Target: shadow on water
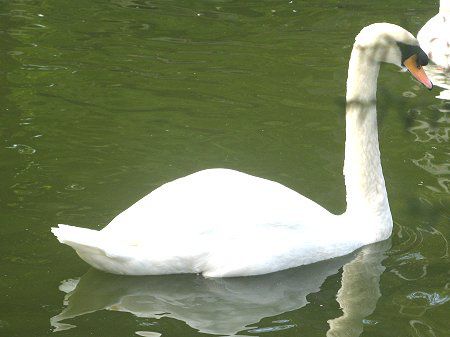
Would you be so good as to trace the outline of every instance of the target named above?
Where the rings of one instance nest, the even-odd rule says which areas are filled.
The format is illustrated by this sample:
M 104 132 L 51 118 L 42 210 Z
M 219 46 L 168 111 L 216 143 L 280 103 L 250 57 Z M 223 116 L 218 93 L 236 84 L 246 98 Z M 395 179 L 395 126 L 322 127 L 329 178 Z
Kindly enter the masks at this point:
M 199 275 L 180 275 L 137 277 L 110 275 L 91 269 L 78 280 L 67 280 L 62 282 L 59 289 L 67 293 L 64 302 L 66 306 L 61 313 L 51 318 L 50 322 L 56 332 L 76 327 L 63 321 L 102 310 L 128 312 L 138 317 L 158 319 L 162 317 L 168 317 L 183 321 L 193 328 L 205 333 L 221 335 L 250 334 L 258 333 L 257 322 L 264 318 L 278 315 L 304 307 L 308 302 L 306 296 L 319 291 L 324 281 L 330 276 L 338 273 L 343 267 L 341 287 L 337 294 L 337 300 L 342 310 L 342 316 L 330 320 L 327 336 L 359 336 L 363 329 L 363 319 L 372 313 L 380 296 L 379 281 L 384 269 L 382 262 L 391 244 L 389 240 L 364 247 L 354 254 L 314 264 L 262 276 L 220 279 L 206 279 Z M 285 323 L 275 328 L 280 329 L 289 329 L 296 324 Z

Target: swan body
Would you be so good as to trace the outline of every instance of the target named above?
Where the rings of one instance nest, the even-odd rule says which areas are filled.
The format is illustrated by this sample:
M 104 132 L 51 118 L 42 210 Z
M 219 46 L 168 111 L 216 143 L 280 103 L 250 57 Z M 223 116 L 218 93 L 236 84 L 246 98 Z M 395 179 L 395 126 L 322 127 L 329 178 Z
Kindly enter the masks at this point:
M 226 277 L 264 274 L 345 255 L 364 245 L 389 238 L 392 230 L 392 220 L 380 160 L 376 114 L 376 85 L 380 62 L 387 62 L 407 67 L 415 77 L 427 86 L 432 87 L 421 67 L 427 62 L 427 58 L 412 35 L 401 27 L 385 23 L 377 23 L 364 28 L 356 38 L 350 61 L 347 86 L 346 136 L 344 170 L 347 195 L 347 209 L 342 215 L 334 215 L 313 201 L 278 183 L 229 169 L 211 169 L 200 171 L 161 186 L 120 214 L 100 231 L 64 225 L 51 229 L 59 241 L 73 247 L 81 258 L 98 269 L 117 274 L 144 275 L 184 273 L 201 273 L 207 277 Z
M 120 274 L 149 274 L 200 273 L 210 277 L 260 274 L 310 263 L 349 253 L 366 242 L 362 242 L 354 235 L 353 240 L 345 238 L 352 229 L 341 230 L 350 226 L 351 222 L 342 221 L 314 202 L 281 184 L 229 169 L 211 169 L 201 171 L 163 185 L 117 216 L 108 226 L 99 232 L 90 230 L 61 226 L 54 231 L 58 238 L 73 246 L 84 260 L 97 268 Z M 124 263 L 115 263 L 118 258 Z
M 422 27 L 417 36 L 420 43 L 421 48 L 427 53 L 429 58 L 437 65 L 441 66 L 445 71 L 450 71 L 450 0 L 441 0 L 440 3 L 439 13 L 433 17 Z

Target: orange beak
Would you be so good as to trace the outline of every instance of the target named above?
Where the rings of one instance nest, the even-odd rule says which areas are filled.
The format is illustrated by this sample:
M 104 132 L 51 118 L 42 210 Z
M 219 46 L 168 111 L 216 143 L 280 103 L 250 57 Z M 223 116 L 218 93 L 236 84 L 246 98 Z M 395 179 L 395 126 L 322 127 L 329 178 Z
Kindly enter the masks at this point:
M 417 61 L 417 55 L 415 54 L 410 57 L 404 61 L 404 65 L 415 78 L 429 89 L 431 90 L 433 86 L 432 82 L 429 80 L 423 68 Z

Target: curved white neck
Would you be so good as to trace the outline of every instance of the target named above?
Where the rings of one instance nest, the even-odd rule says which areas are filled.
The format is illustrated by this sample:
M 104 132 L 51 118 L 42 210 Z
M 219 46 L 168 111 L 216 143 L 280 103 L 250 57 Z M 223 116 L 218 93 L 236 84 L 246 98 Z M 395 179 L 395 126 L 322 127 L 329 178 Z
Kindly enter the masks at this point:
M 359 48 L 355 46 L 352 52 L 349 66 L 347 84 L 346 133 L 344 171 L 347 196 L 347 209 L 345 214 L 358 221 L 364 228 L 364 224 L 378 226 L 376 235 L 389 235 L 391 230 L 392 222 L 381 164 L 378 137 L 376 106 L 376 92 L 377 80 L 380 64 L 372 59 L 370 54 L 371 50 Z

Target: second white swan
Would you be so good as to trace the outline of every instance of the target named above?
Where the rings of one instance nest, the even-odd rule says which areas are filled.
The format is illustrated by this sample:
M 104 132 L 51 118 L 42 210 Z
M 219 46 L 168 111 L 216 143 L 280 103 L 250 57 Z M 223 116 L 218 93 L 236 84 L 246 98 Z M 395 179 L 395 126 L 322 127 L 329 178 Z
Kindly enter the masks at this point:
M 265 274 L 347 254 L 364 245 L 389 238 L 392 230 L 392 219 L 381 166 L 378 139 L 376 108 L 376 92 L 377 78 L 381 61 L 407 68 L 427 88 L 433 87 L 421 67 L 429 62 L 426 54 L 421 50 L 415 37 L 401 27 L 386 23 L 377 23 L 364 28 L 356 37 L 349 64 L 347 86 L 346 135 L 344 170 L 348 209 L 341 215 L 335 215 L 309 199 L 278 183 L 229 169 L 212 169 L 201 171 L 162 185 L 120 214 L 100 231 L 64 225 L 51 229 L 59 241 L 73 247 L 81 258 L 96 268 L 112 273 L 138 275 L 185 273 L 201 273 L 207 277 L 223 277 Z
M 425 51 L 430 59 L 437 65 L 441 67 L 446 71 L 450 71 L 450 0 L 440 0 L 439 13 L 430 19 L 419 31 L 417 37 L 420 43 L 421 48 Z

